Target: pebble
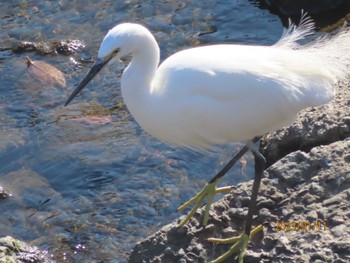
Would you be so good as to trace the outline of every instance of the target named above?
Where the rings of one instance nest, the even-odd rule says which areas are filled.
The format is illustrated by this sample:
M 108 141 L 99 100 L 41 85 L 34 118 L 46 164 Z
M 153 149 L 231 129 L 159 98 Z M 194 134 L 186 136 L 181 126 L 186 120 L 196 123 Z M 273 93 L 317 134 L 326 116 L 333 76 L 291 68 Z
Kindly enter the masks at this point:
M 333 197 L 328 199 L 322 202 L 322 203 L 324 206 L 328 206 L 336 204 L 339 204 L 340 202 L 339 197 L 335 196 Z
M 317 182 L 312 182 L 310 186 L 310 194 L 320 196 L 322 195 L 324 191 L 323 187 L 316 183 Z
M 343 234 L 347 232 L 348 228 L 345 224 L 342 224 L 331 228 L 331 232 L 334 236 L 339 237 L 343 235 Z
M 303 202 L 307 205 L 315 202 L 316 198 L 314 195 L 307 193 L 308 194 L 304 195 L 303 200 Z
M 306 219 L 311 222 L 316 221 L 318 217 L 317 212 L 314 210 L 311 211 L 306 214 Z

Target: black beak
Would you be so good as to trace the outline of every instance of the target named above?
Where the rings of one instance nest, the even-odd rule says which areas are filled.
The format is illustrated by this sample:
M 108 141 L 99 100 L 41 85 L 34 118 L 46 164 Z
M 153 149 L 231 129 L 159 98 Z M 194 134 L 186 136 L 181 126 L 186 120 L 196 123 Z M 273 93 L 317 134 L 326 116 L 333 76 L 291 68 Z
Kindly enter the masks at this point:
M 64 106 L 67 106 L 83 89 L 97 74 L 109 61 L 110 59 L 103 61 L 101 59 L 97 59 L 96 61 L 88 73 L 84 78 L 79 84 L 75 90 L 74 90 L 65 103 Z

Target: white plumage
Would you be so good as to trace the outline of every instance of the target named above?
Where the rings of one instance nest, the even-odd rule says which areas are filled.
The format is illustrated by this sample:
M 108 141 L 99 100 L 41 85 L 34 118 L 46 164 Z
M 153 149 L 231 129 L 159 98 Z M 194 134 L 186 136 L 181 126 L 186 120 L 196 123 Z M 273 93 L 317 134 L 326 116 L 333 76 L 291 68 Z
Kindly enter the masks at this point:
M 214 145 L 248 140 L 283 127 L 291 123 L 299 111 L 307 107 L 320 105 L 328 102 L 335 96 L 335 83 L 346 76 L 346 67 L 350 60 L 350 35 L 348 30 L 344 28 L 336 35 L 331 38 L 320 38 L 304 46 L 300 45 L 296 42 L 313 33 L 313 22 L 304 15 L 299 26 L 291 24 L 282 37 L 274 46 L 260 46 L 227 44 L 198 47 L 184 50 L 169 57 L 159 66 L 159 48 L 153 35 L 142 25 L 129 23 L 121 24 L 111 29 L 105 37 L 98 52 L 98 59 L 95 65 L 103 65 L 110 61 L 131 54 L 132 58 L 131 62 L 122 75 L 121 84 L 123 98 L 129 110 L 138 123 L 150 134 L 169 143 L 196 149 L 210 148 Z M 87 77 L 87 81 L 81 83 L 74 94 L 69 99 L 66 104 L 83 88 L 92 77 Z

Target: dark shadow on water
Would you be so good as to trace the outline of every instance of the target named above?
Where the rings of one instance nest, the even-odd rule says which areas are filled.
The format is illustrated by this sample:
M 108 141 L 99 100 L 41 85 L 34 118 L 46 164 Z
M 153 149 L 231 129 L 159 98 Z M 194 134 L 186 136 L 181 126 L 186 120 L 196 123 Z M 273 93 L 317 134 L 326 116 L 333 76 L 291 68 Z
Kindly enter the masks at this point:
M 350 15 L 350 1 L 344 1 L 335 8 L 333 8 L 319 12 L 311 13 L 310 15 L 315 22 L 316 26 L 316 30 L 321 30 L 331 25 L 339 23 L 339 21 L 343 21 L 344 18 L 348 15 L 348 19 L 350 18 L 349 13 Z M 288 15 L 283 13 L 275 6 L 270 6 L 266 4 L 265 0 L 249 0 L 252 4 L 257 6 L 263 10 L 269 10 L 273 14 L 279 16 L 281 20 L 284 27 L 288 27 L 288 19 L 290 18 L 294 23 L 298 24 L 300 20 L 300 15 L 298 11 L 292 15 Z M 305 11 L 307 12 L 307 8 Z M 301 9 L 300 12 L 301 14 Z

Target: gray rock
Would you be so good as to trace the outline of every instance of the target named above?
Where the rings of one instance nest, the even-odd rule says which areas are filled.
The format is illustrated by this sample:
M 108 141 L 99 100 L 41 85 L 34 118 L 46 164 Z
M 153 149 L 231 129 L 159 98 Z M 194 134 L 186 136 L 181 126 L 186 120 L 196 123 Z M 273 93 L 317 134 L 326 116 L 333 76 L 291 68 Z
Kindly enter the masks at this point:
M 255 225 L 263 223 L 267 224 L 264 230 L 265 237 L 261 240 L 253 242 L 249 245 L 245 262 L 303 262 L 337 262 L 347 262 L 349 254 L 347 249 L 350 235 L 349 191 L 350 185 L 348 163 L 345 158 L 350 150 L 350 139 L 314 148 L 312 154 L 304 153 L 299 151 L 289 154 L 269 168 L 266 172 L 266 176 L 263 180 L 258 202 L 260 206 L 259 216 L 255 218 Z M 211 211 L 212 216 L 209 221 L 210 226 L 203 228 L 200 223 L 203 215 L 203 209 L 201 209 L 195 219 L 185 226 L 186 231 L 179 232 L 176 222 L 165 227 L 152 236 L 136 245 L 129 258 L 129 262 L 181 262 L 207 262 L 219 256 L 228 249 L 229 245 L 213 245 L 206 241 L 208 237 L 227 237 L 239 234 L 242 228 L 247 210 L 247 206 L 235 207 L 235 200 L 240 193 L 251 187 L 251 182 L 241 184 L 221 200 L 213 205 Z M 292 223 L 301 228 L 276 230 L 276 222 Z M 272 204 L 266 200 L 278 200 L 281 195 L 285 196 L 287 201 Z M 322 166 L 324 156 L 329 156 L 329 166 Z M 343 220 L 341 224 L 333 222 L 332 218 L 339 217 Z M 279 185 L 272 184 L 275 178 L 279 179 Z M 310 199 L 311 195 L 313 201 L 304 203 L 304 199 Z M 222 207 L 232 207 L 223 211 Z M 227 262 L 233 262 L 231 257 Z M 338 185 L 340 179 L 343 183 Z M 333 249 L 329 250 L 330 244 Z
M 334 236 L 338 237 L 343 235 L 343 233 L 347 231 L 347 226 L 345 224 L 341 224 L 341 225 L 336 226 L 332 228 L 331 227 L 331 232 Z
M 346 253 L 348 254 L 350 250 L 350 243 L 348 238 L 347 240 L 343 241 L 339 241 L 335 242 L 331 245 L 332 249 L 334 249 L 335 252 L 340 253 Z M 349 259 L 349 254 L 348 257 Z
M 317 212 L 316 210 L 313 210 L 309 212 L 306 214 L 306 219 L 311 222 L 315 222 L 316 221 L 318 217 Z

